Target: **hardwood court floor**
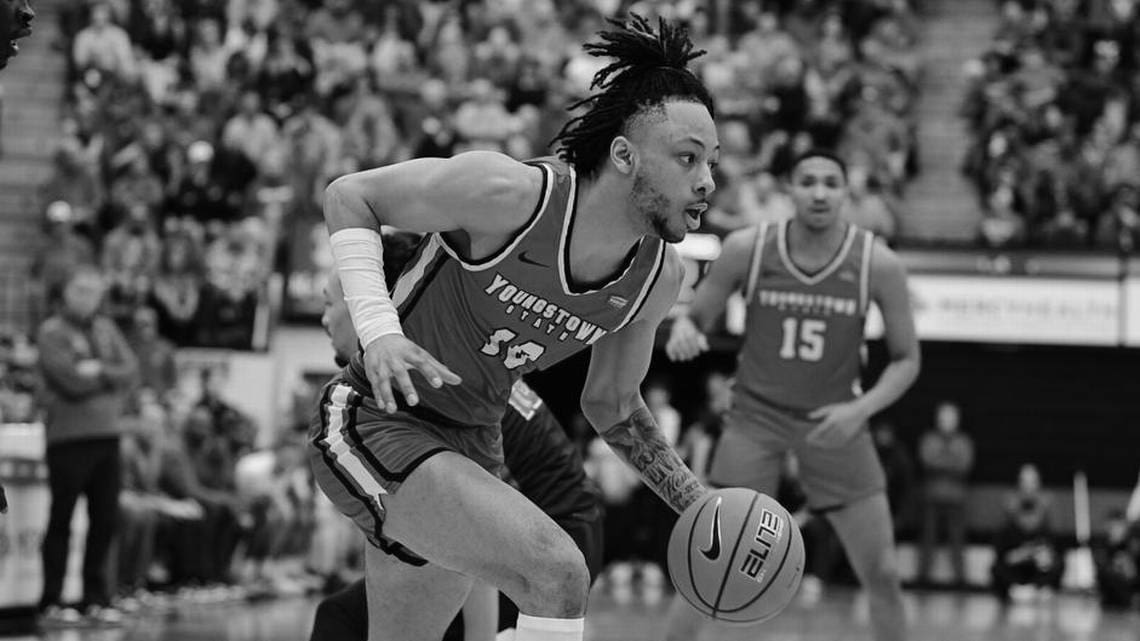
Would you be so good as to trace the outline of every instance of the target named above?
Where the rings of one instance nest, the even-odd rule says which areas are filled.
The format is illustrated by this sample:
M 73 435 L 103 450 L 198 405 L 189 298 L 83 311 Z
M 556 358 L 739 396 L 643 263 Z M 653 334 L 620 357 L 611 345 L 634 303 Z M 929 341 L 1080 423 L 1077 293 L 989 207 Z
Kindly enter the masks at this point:
M 907 597 L 914 641 L 1140 641 L 1140 612 L 1103 612 L 1092 598 L 1068 595 L 1013 605 L 1003 611 L 989 595 L 971 594 L 910 593 Z M 183 605 L 168 613 L 136 616 L 122 629 L 90 629 L 56 630 L 34 637 L 20 637 L 20 641 L 306 641 L 316 601 L 311 599 L 293 599 L 253 604 L 213 605 Z M 759 631 L 704 634 L 699 641 L 869 641 L 865 600 L 849 589 L 829 589 L 821 601 L 809 607 L 797 602 Z M 614 594 L 598 589 L 592 597 L 585 641 L 656 641 L 663 630 L 666 601 L 658 595 Z

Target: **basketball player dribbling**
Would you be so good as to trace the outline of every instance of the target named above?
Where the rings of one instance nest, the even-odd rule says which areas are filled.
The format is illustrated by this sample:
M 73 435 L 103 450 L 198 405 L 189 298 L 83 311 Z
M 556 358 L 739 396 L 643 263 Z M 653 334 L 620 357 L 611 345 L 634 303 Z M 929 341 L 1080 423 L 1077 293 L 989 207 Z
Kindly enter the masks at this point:
M 582 552 L 592 580 L 601 569 L 603 514 L 599 489 L 586 477 L 581 456 L 549 408 L 532 389 L 521 380 L 514 384 L 502 423 L 504 459 L 511 479 L 521 492 L 569 534 Z M 366 590 L 362 579 L 321 601 L 316 612 L 309 641 L 366 641 L 368 625 Z M 513 632 L 517 610 L 492 589 L 485 595 L 480 595 L 486 586 L 476 585 L 463 608 L 463 615 L 450 625 L 441 641 L 493 639 L 501 629 Z M 337 363 L 346 365 L 357 349 L 358 339 L 352 326 L 339 279 L 334 272 L 328 279 L 322 323 L 331 340 Z M 385 274 L 400 271 L 406 258 L 402 241 L 409 234 L 384 234 Z M 389 269 L 395 261 L 400 264 L 395 270 Z
M 580 405 L 603 439 L 678 513 L 707 492 L 665 441 L 640 396 L 639 386 L 649 366 L 656 328 L 676 299 L 683 270 L 672 244 L 696 227 L 714 188 L 712 169 L 719 153 L 711 96 L 685 65 L 695 54 L 685 32 L 662 21 L 656 30 L 636 17 L 601 34 L 602 43 L 585 45 L 589 53 L 614 59 L 593 80 L 598 91 L 578 105 L 585 109 L 556 136 L 559 157 L 524 163 L 490 152 L 469 152 L 450 159 L 419 159 L 340 178 L 326 190 L 325 212 L 333 253 L 354 326 L 363 348 L 339 377 L 326 386 L 311 433 L 313 469 L 323 492 L 367 534 L 366 579 L 370 640 L 438 640 L 477 579 L 505 593 L 520 609 L 515 641 L 581 641 L 589 579 L 586 565 L 572 538 L 531 502 L 498 478 L 503 459 L 499 426 L 513 383 L 523 375 L 591 347 L 591 360 Z M 383 279 L 380 224 L 428 234 L 389 295 Z M 424 558 L 425 565 L 409 565 L 407 558 Z
M 6 68 L 11 57 L 18 55 L 18 40 L 31 35 L 32 31 L 32 24 L 35 14 L 31 6 L 31 0 L 0 0 L 0 70 Z M 6 513 L 8 508 L 7 498 L 3 486 L 0 484 L 0 513 Z
M 711 485 L 748 487 L 771 496 L 776 495 L 781 462 L 789 449 L 797 455 L 809 508 L 830 519 L 869 598 L 871 624 L 876 641 L 904 640 L 906 631 L 884 475 L 866 426 L 868 419 L 897 400 L 915 380 L 920 370 L 920 352 L 908 299 L 905 270 L 897 256 L 871 234 L 839 218 L 847 195 L 846 168 L 842 161 L 827 151 L 812 150 L 795 159 L 789 187 L 797 212 L 792 220 L 734 232 L 726 238 L 722 253 L 698 287 L 689 314 L 675 320 L 666 350 L 672 360 L 689 360 L 709 348 L 705 336 L 735 290 L 745 293 L 747 322 L 739 359 L 733 403 L 708 477 Z M 883 317 L 890 362 L 875 386 L 862 394 L 859 389 L 865 316 L 870 303 L 878 305 Z M 696 640 L 702 621 L 699 614 L 678 600 L 670 611 L 667 640 Z

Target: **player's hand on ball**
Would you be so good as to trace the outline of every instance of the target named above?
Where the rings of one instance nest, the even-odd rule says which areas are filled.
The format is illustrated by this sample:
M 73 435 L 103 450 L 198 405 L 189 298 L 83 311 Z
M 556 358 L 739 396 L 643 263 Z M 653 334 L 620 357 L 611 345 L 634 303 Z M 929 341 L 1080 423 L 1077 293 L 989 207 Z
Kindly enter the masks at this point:
M 823 406 L 810 413 L 809 418 L 820 421 L 819 425 L 812 429 L 804 440 L 810 445 L 828 448 L 838 448 L 846 444 L 857 435 L 864 426 L 869 417 L 855 402 L 847 402 Z
M 709 349 L 707 338 L 697 327 L 695 323 L 687 316 L 682 315 L 675 318 L 671 328 L 670 336 L 666 345 L 666 353 L 672 361 L 689 361 Z
M 416 405 L 419 399 L 410 376 L 411 370 L 418 370 L 433 387 L 438 388 L 445 384 L 458 384 L 462 379 L 425 350 L 401 334 L 388 334 L 370 342 L 364 353 L 364 365 L 378 405 L 390 412 L 396 412 L 397 406 L 393 386 L 393 380 L 409 405 Z

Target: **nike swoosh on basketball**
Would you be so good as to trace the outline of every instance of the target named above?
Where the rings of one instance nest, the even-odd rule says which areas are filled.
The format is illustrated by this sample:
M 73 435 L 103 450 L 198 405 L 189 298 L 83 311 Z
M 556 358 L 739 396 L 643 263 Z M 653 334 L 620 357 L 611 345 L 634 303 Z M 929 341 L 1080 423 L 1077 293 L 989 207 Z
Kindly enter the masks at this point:
M 541 267 L 548 267 L 548 265 L 534 260 L 528 257 L 528 252 L 524 252 L 520 253 L 518 257 L 520 261 L 529 264 Z
M 714 511 L 713 519 L 710 529 L 710 544 L 709 548 L 700 550 L 707 560 L 714 561 L 720 556 L 721 550 L 721 538 L 720 513 L 722 498 L 718 497 Z

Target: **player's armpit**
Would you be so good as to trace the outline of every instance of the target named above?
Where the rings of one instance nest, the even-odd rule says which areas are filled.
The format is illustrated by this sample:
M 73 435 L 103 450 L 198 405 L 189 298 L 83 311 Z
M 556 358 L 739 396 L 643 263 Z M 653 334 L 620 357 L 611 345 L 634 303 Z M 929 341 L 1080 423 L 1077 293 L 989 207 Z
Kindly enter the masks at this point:
M 648 409 L 642 406 L 623 421 L 599 431 L 602 438 L 616 453 L 637 470 L 649 487 L 679 513 L 707 492 L 695 476 L 684 463 L 676 452 L 667 442 Z
M 415 159 L 387 166 L 346 175 L 331 183 L 325 192 L 324 213 L 330 233 L 349 227 L 377 228 L 383 224 L 409 231 L 426 233 L 462 230 L 472 234 L 509 234 L 526 222 L 542 195 L 543 171 L 492 151 L 465 152 L 449 159 L 431 158 Z

